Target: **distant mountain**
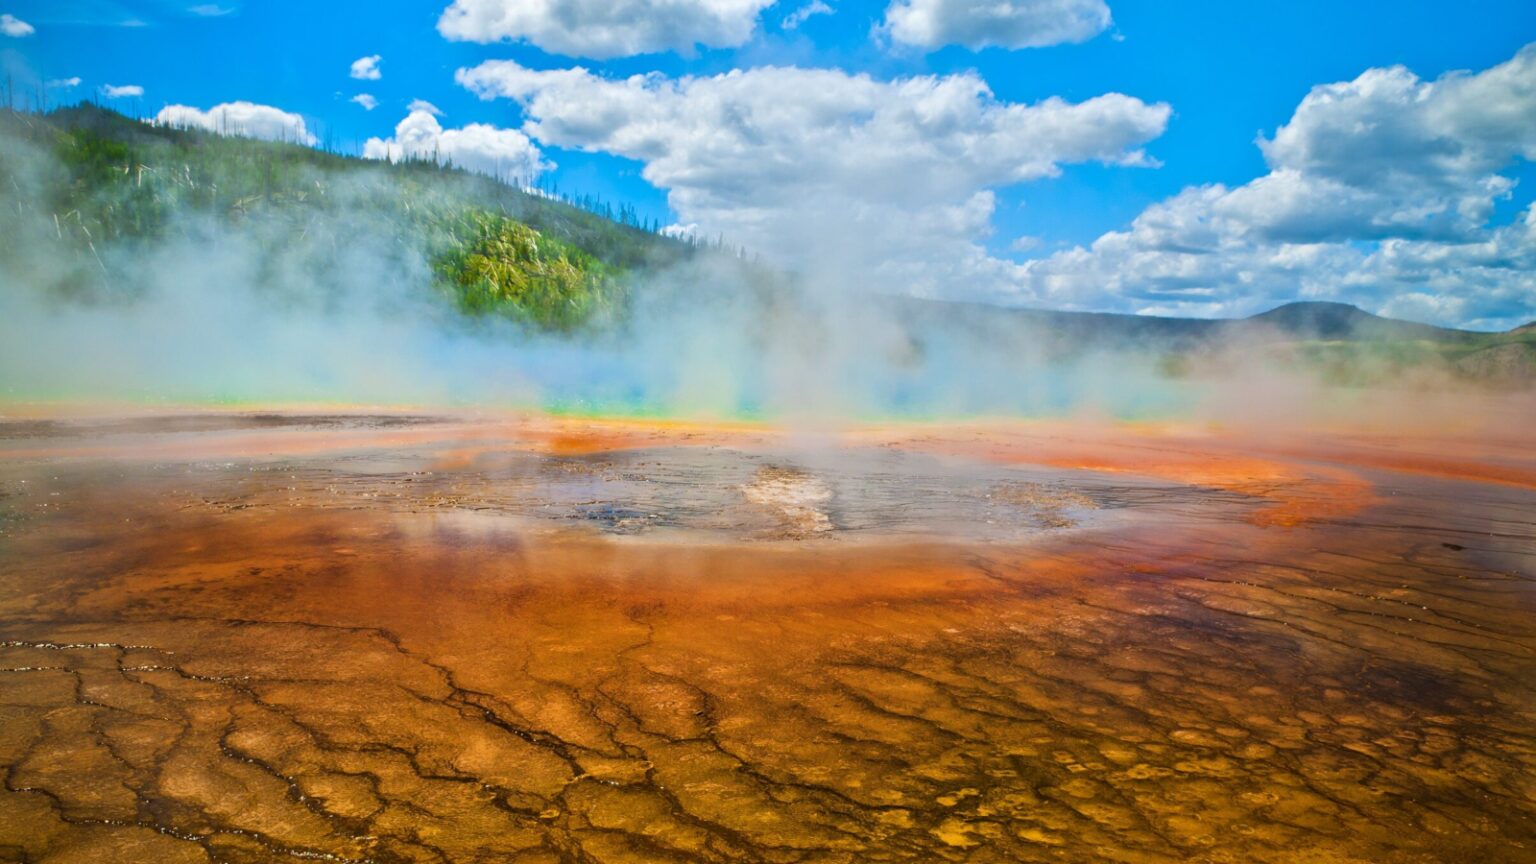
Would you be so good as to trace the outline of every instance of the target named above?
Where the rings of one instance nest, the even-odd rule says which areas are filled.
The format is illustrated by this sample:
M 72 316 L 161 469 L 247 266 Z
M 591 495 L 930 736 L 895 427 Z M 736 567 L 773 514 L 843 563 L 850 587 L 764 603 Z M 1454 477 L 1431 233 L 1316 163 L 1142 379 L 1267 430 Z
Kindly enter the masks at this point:
M 1289 303 L 1242 320 L 1246 323 L 1261 324 L 1296 339 L 1372 341 L 1415 339 L 1438 341 L 1461 340 L 1472 334 L 1467 332 L 1378 316 L 1348 304 L 1333 302 L 1304 301 Z
M 1349 304 L 1309 301 L 1288 303 L 1265 312 L 1241 319 L 1199 319 L 1126 314 L 1027 309 L 1001 309 L 990 305 L 921 300 L 899 300 L 894 303 L 912 320 L 939 318 L 986 330 L 1025 324 L 1060 346 L 1137 348 L 1161 351 L 1187 351 L 1222 344 L 1253 344 L 1307 341 L 1383 342 L 1418 341 L 1453 343 L 1474 341 L 1485 335 L 1374 315 Z
M 1258 361 L 1284 367 L 1311 369 L 1326 380 L 1343 385 L 1377 384 L 1399 379 L 1449 378 L 1508 387 L 1536 386 L 1536 324 L 1501 333 L 1480 333 L 1376 316 L 1346 303 L 1294 302 L 1242 319 L 1195 319 L 1122 314 L 998 308 L 979 304 L 897 299 L 893 301 L 914 341 L 913 352 L 955 337 L 1017 346 L 1021 357 L 1036 356 L 1062 362 L 1114 352 L 1154 357 L 1173 374 L 1197 374 L 1200 369 L 1219 371 L 1241 363 Z

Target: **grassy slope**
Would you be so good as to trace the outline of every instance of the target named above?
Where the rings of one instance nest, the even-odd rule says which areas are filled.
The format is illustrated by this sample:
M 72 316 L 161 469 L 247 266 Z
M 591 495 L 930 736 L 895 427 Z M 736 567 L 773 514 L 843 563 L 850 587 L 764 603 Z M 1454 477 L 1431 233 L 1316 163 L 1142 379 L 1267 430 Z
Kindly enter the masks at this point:
M 0 254 L 26 251 L 12 245 L 50 241 L 89 265 L 103 247 L 158 239 L 183 229 L 189 213 L 232 224 L 260 222 L 264 227 L 279 226 L 273 243 L 301 236 L 321 217 L 365 222 L 420 243 L 438 284 L 469 314 L 503 314 L 554 330 L 575 328 L 621 301 L 623 275 L 634 270 L 671 263 L 693 253 L 688 245 L 545 197 L 427 161 L 394 165 L 342 156 L 300 146 L 149 126 L 88 104 L 41 116 L 0 111 L 0 197 L 14 197 L 17 212 L 50 229 L 34 237 L 15 230 L 0 238 Z M 109 268 L 77 267 L 71 279 L 86 283 Z M 52 157 L 21 163 L 22 149 Z M 63 284 L 62 290 L 89 291 L 89 284 Z
M 1483 333 L 1425 328 L 1418 333 L 1411 330 L 1385 330 L 1368 339 L 1353 333 L 1313 334 L 1270 350 L 1318 371 L 1328 382 L 1347 385 L 1367 385 L 1418 374 L 1434 374 L 1469 381 L 1506 386 L 1529 386 L 1536 381 L 1536 329 L 1528 326 L 1501 333 Z

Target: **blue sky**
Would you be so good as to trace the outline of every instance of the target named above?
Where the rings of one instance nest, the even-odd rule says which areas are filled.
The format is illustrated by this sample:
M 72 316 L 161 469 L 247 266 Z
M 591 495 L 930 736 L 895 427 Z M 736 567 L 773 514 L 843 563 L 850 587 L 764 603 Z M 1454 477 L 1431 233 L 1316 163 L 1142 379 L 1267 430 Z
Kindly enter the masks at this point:
M 527 149 L 560 187 L 636 204 L 645 216 L 727 236 L 804 271 L 851 250 L 827 280 L 876 269 L 892 290 L 1048 306 L 1189 314 L 1240 314 L 1287 298 L 1340 299 L 1406 317 L 1492 328 L 1536 317 L 1536 288 L 1525 260 L 1536 256 L 1513 232 L 1534 199 L 1532 121 L 1492 134 L 1480 120 L 1435 133 L 1463 143 L 1475 166 L 1425 180 L 1423 164 L 1385 165 L 1379 178 L 1341 180 L 1348 165 L 1386 152 L 1367 141 L 1329 162 L 1331 119 L 1320 113 L 1315 137 L 1300 127 L 1291 155 L 1267 153 L 1255 143 L 1291 121 L 1315 86 L 1356 81 L 1369 70 L 1406 66 L 1421 88 L 1401 101 L 1406 118 L 1437 78 L 1460 69 L 1475 74 L 1513 63 L 1536 37 L 1536 4 L 1519 0 L 1276 3 L 1004 0 L 1013 19 L 966 23 L 979 4 L 958 0 L 833 1 L 789 30 L 785 18 L 812 5 L 808 0 L 692 0 L 718 27 L 669 20 L 647 0 L 602 4 L 612 20 L 588 21 L 595 0 L 457 0 L 474 18 L 462 33 L 440 24 L 451 0 L 354 4 L 251 0 L 0 0 L 0 10 L 33 32 L 0 38 L 0 59 L 17 82 L 80 81 L 47 89 L 54 102 L 94 98 L 148 118 L 173 105 L 198 109 L 243 100 L 299 115 L 317 139 L 356 154 L 374 137 L 393 153 L 411 102 L 422 99 L 440 109 L 427 133 L 474 124 L 527 132 Z M 819 85 L 758 75 L 742 92 L 690 91 L 679 82 L 771 67 L 832 71 L 885 84 L 922 78 L 983 83 L 991 96 L 949 105 L 981 125 L 956 137 L 923 121 L 909 134 L 934 134 L 933 152 L 888 164 L 907 189 L 872 192 L 869 178 L 842 182 L 858 164 L 830 162 L 814 180 L 783 175 L 765 192 L 749 182 L 761 161 L 819 162 L 817 119 L 726 152 L 699 140 L 639 140 L 645 123 L 719 112 L 758 123 Z M 1316 230 L 1261 217 L 1228 229 L 1220 260 L 1172 241 L 1140 238 L 1132 226 L 1153 216 L 1211 224 L 1247 213 L 1282 180 L 1318 199 L 1299 213 L 1353 200 L 1349 214 L 1320 216 Z M 1021 116 L 1019 124 L 1129 125 L 1116 137 L 1045 145 L 993 109 L 1059 100 L 1077 106 L 1109 93 L 1132 97 L 1125 117 Z M 979 134 L 1048 167 L 1017 171 L 1003 161 L 935 181 Z M 783 227 L 808 217 L 766 211 L 792 204 L 804 211 L 826 209 L 827 225 L 855 226 L 824 248 Z M 1459 99 L 1474 107 L 1509 97 L 1500 116 L 1523 111 L 1528 72 L 1509 68 L 1502 97 L 1471 86 Z M 607 98 L 622 98 L 632 115 L 598 131 L 583 111 Z M 845 117 L 863 118 L 888 96 L 849 89 Z M 1442 183 L 1448 191 L 1434 200 L 1405 200 L 1390 185 Z M 1298 238 L 1308 250 L 1325 241 L 1328 260 L 1307 271 L 1294 269 Z M 1447 97 L 1427 122 L 1457 122 L 1471 110 Z M 621 91 L 603 85 L 648 72 L 658 76 L 651 90 Z M 593 44 L 594 31 L 632 27 L 632 45 Z M 378 79 L 352 78 L 353 61 L 378 54 Z M 467 85 L 455 76 L 489 61 L 513 61 Z M 1092 244 L 1109 233 L 1136 249 L 1111 256 Z M 574 84 L 538 75 L 580 66 L 593 75 Z M 1499 251 L 1447 264 L 1446 254 L 1477 245 Z M 144 95 L 105 99 L 107 85 L 141 87 Z M 1194 217 L 1194 192 L 1216 185 L 1240 195 L 1205 195 Z M 893 9 L 904 3 L 919 24 L 903 30 Z M 884 140 L 861 128 L 858 146 L 881 149 Z M 1047 16 L 1074 6 L 1082 18 L 1054 23 Z M 907 223 L 870 215 L 881 210 L 907 210 Z M 1516 182 L 1484 196 L 1488 176 Z M 378 102 L 371 111 L 349 100 L 365 92 Z M 927 97 L 891 90 L 890 104 Z M 843 99 L 840 79 L 826 79 L 827 92 Z M 577 32 L 560 32 L 559 20 L 582 22 Z M 673 49 L 698 35 L 710 45 Z M 501 154 L 522 144 L 496 139 Z

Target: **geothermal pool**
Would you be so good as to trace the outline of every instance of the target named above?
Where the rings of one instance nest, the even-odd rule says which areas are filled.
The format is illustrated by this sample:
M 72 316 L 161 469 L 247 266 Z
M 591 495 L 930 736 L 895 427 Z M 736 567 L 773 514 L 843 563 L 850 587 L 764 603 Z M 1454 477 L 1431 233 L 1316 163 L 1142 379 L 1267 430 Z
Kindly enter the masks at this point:
M 41 418 L 0 424 L 0 859 L 33 862 L 736 862 L 1528 862 L 1536 859 L 1536 438 L 1528 421 L 1469 432 L 1260 432 L 1210 427 L 1072 423 L 907 424 L 792 433 L 758 427 L 501 416 L 207 413 L 92 420 Z

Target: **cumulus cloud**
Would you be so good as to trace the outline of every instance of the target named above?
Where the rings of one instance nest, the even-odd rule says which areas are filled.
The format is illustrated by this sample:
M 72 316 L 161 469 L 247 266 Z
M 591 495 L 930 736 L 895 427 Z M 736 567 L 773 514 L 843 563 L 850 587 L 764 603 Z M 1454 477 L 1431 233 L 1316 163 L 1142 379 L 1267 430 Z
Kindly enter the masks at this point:
M 1370 69 L 1353 80 L 1315 87 L 1273 136 L 1258 140 L 1270 172 L 1234 189 L 1218 184 L 1194 187 L 1144 210 L 1126 230 L 1106 234 L 1092 244 L 1025 264 L 1010 277 L 1019 298 L 1028 302 L 1196 315 L 1245 314 L 1294 298 L 1342 300 L 1377 311 L 1447 324 L 1505 328 L 1536 316 L 1536 211 L 1527 210 L 1510 225 L 1490 226 L 1493 208 L 1516 184 L 1508 174 L 1518 161 L 1536 159 L 1536 50 L 1533 44 L 1508 61 L 1476 74 L 1458 72 L 1425 82 L 1403 67 Z
M 1488 219 L 1495 199 L 1507 195 L 1515 183 L 1499 173 L 1517 158 L 1536 158 L 1536 47 L 1528 47 L 1509 61 L 1477 75 L 1451 74 L 1435 82 L 1424 82 L 1404 67 L 1369 70 L 1352 81 L 1315 87 L 1272 139 L 1259 141 L 1272 174 L 1234 193 L 1239 216 L 1261 224 L 1271 235 L 1286 239 L 1334 239 L 1344 236 L 1469 238 Z M 1336 198 L 1340 202 L 1322 225 L 1312 228 L 1298 219 L 1298 208 L 1320 206 Z M 1255 212 L 1263 208 L 1275 211 L 1266 219 Z
M 893 288 L 928 294 L 971 290 L 975 265 L 987 263 L 978 242 L 990 229 L 996 188 L 1052 176 L 1066 163 L 1149 164 L 1141 146 L 1163 132 L 1170 109 L 1114 93 L 1074 104 L 1054 98 L 1030 105 L 1002 102 L 974 73 L 883 81 L 833 70 L 765 67 L 708 77 L 670 78 L 655 74 L 611 81 L 580 68 L 536 72 L 509 61 L 491 61 L 457 73 L 458 82 L 485 98 L 507 97 L 523 106 L 526 133 L 546 145 L 605 152 L 640 161 L 647 181 L 664 190 L 680 221 L 795 266 L 816 269 L 832 279 L 881 273 Z
M 377 107 L 378 103 L 377 99 L 370 94 L 363 93 L 352 97 L 350 101 L 362 107 L 368 111 L 372 111 Z
M 73 77 L 58 79 L 53 79 L 46 82 L 47 88 L 73 88 L 78 86 L 82 83 L 82 79 L 78 75 Z
M 139 85 L 104 85 L 101 89 L 102 94 L 110 99 L 136 97 L 141 97 L 144 93 L 144 88 Z
M 895 42 L 932 49 L 953 43 L 975 49 L 994 46 L 1016 49 L 1088 41 L 1111 25 L 1111 11 L 1103 0 L 894 0 L 886 10 L 883 29 Z
M 414 99 L 408 106 L 408 112 L 414 112 L 423 111 L 436 116 L 442 116 L 443 112 L 436 106 L 431 103 L 421 99 Z
M 698 240 L 701 236 L 697 224 L 670 224 L 659 229 L 662 235 L 692 242 Z
M 522 132 L 481 124 L 471 124 L 459 129 L 444 129 L 435 116 L 436 108 L 418 100 L 407 115 L 396 127 L 394 136 L 388 139 L 370 138 L 364 145 L 364 157 L 394 161 L 404 158 L 428 159 L 494 177 L 510 183 L 528 184 L 540 174 L 555 167 L 545 161 L 538 147 Z
M 819 15 L 833 15 L 834 9 L 821 0 L 811 0 L 813 1 L 797 9 L 784 17 L 781 23 L 781 27 L 786 30 L 795 30 L 812 17 Z
M 350 78 L 361 80 L 380 80 L 382 75 L 379 65 L 382 60 L 381 55 L 372 55 L 357 59 L 350 65 Z
M 599 59 L 669 51 L 690 52 L 698 45 L 728 47 L 744 44 L 753 35 L 760 12 L 775 0 L 456 0 L 443 13 L 437 28 L 448 39 L 477 42 L 526 41 L 550 53 Z
M 220 134 L 297 143 L 312 146 L 319 142 L 309 131 L 302 116 L 273 107 L 241 101 L 217 105 L 205 111 L 186 105 L 170 105 L 161 110 L 154 119 L 155 124 L 179 128 L 200 129 Z
M 8 37 L 19 38 L 30 36 L 36 32 L 32 25 L 7 13 L 0 15 L 0 33 Z

